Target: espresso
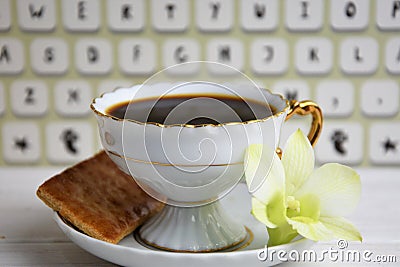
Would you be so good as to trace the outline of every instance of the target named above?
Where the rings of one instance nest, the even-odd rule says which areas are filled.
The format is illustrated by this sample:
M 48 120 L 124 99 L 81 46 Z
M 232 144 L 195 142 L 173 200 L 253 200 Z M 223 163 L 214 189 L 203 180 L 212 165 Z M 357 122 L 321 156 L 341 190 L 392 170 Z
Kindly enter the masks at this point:
M 202 125 L 203 124 L 218 124 L 234 122 L 244 122 L 268 117 L 274 114 L 276 110 L 274 106 L 255 101 L 227 95 L 173 95 L 159 98 L 151 98 L 136 100 L 128 102 L 122 102 L 108 108 L 105 112 L 114 117 L 122 119 L 128 119 L 143 122 L 157 123 L 166 125 L 177 124 Z

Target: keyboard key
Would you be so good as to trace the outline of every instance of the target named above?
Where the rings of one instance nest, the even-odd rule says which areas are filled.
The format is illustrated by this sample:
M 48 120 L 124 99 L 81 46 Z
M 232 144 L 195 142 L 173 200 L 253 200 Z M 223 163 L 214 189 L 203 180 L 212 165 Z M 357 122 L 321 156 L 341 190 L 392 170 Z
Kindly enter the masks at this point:
M 24 81 L 16 81 L 11 84 L 10 91 L 11 105 L 13 113 L 18 116 L 25 117 L 31 117 L 44 116 L 48 109 L 48 90 L 47 86 L 43 81 L 37 80 L 26 80 Z
M 340 46 L 340 63 L 342 71 L 348 74 L 373 74 L 377 70 L 378 64 L 378 45 L 376 40 L 372 38 L 368 37 L 360 37 L 356 38 L 348 38 L 343 41 Z
M 6 31 L 10 29 L 11 25 L 11 18 L 10 5 L 10 1 L 8 0 L 0 0 L 0 31 Z
M 34 123 L 30 122 L 8 122 L 3 125 L 2 132 L 3 152 L 4 160 L 8 163 L 33 163 L 37 162 L 40 158 L 40 149 L 41 145 L 40 140 L 40 134 L 38 126 Z
M 14 38 L 0 38 L 0 74 L 17 74 L 23 71 L 24 67 L 24 50 L 21 42 Z
M 59 164 L 67 164 L 74 163 L 87 158 L 92 155 L 94 146 L 93 135 L 94 134 L 90 124 L 85 122 L 79 122 L 62 121 L 48 124 L 46 128 L 46 147 L 47 157 L 50 163 Z
M 233 16 L 234 10 L 233 1 L 227 0 L 196 0 L 195 13 L 196 11 L 196 24 L 199 30 L 203 31 L 220 32 L 229 31 L 233 26 Z
M 208 42 L 207 47 L 207 60 L 213 62 L 220 63 L 224 65 L 213 64 L 208 66 L 210 71 L 215 74 L 237 74 L 237 70 L 242 70 L 244 62 L 243 45 L 241 41 L 234 39 L 213 39 Z
M 369 156 L 372 163 L 377 164 L 383 165 L 396 164 L 397 167 L 400 163 L 400 124 L 393 122 L 379 122 L 371 124 L 370 133 L 369 143 L 370 149 Z
M 144 27 L 144 21 L 145 19 L 144 14 L 146 14 L 145 9 L 144 0 L 108 0 L 107 5 L 108 25 L 111 30 L 117 32 L 136 32 L 141 31 Z
M 63 23 L 65 28 L 70 31 L 85 32 L 93 32 L 98 30 L 100 26 L 100 2 L 96 0 L 62 0 L 63 18 Z
M 180 32 L 186 30 L 188 26 L 189 20 L 189 1 L 185 0 L 152 0 L 152 18 L 153 26 L 157 31 L 164 32 Z
M 280 81 L 274 84 L 272 88 L 274 93 L 278 93 L 280 94 L 285 98 L 289 100 L 307 100 L 311 98 L 310 95 L 310 89 L 307 83 L 303 81 L 299 80 L 290 80 L 286 81 Z
M 390 73 L 395 74 L 400 74 L 400 38 L 392 38 L 387 42 L 385 52 L 385 56 L 386 68 Z
M 331 71 L 333 62 L 333 47 L 331 41 L 325 38 L 301 38 L 297 43 L 295 49 L 295 62 L 297 71 L 301 74 L 309 75 L 310 74 L 327 74 Z
M 191 39 L 171 39 L 166 41 L 163 47 L 163 62 L 165 68 L 178 64 L 194 61 L 200 61 L 200 49 L 199 45 L 195 40 Z M 177 75 L 194 74 L 199 71 L 199 64 L 185 64 L 180 66 L 176 66 L 172 68 L 167 69 L 167 72 L 173 74 Z
M 397 114 L 399 110 L 399 101 L 400 97 L 398 84 L 394 81 L 390 80 L 373 80 L 365 82 L 362 86 L 361 91 L 361 108 L 363 112 L 366 116 L 373 117 L 389 117 L 393 116 Z
M 40 38 L 32 41 L 30 49 L 31 63 L 33 71 L 38 74 L 49 75 L 58 75 L 66 73 L 69 63 L 68 47 L 64 40 L 59 38 Z
M 5 96 L 4 87 L 2 82 L 0 82 L 0 117 L 5 111 L 5 103 L 6 105 Z
M 342 163 L 350 165 L 355 165 L 361 163 L 364 153 L 363 149 L 364 139 L 364 134 L 361 125 L 357 123 L 345 122 L 325 122 L 323 131 L 315 148 L 317 162 L 321 164 L 329 162 L 333 162 Z
M 90 113 L 90 106 L 93 96 L 91 88 L 89 83 L 85 81 L 61 81 L 56 84 L 54 88 L 54 97 L 55 109 L 58 114 L 62 116 L 69 117 L 76 117 L 85 116 Z
M 131 39 L 125 39 L 120 42 L 118 50 L 119 60 L 119 65 L 122 72 L 129 75 L 146 75 L 150 74 L 154 72 L 156 68 L 156 57 L 157 59 L 156 48 L 154 42 L 150 40 L 146 39 L 133 38 Z
M 368 25 L 369 19 L 370 9 L 369 4 L 370 0 L 331 0 L 330 12 L 331 18 L 331 24 L 334 29 L 340 31 L 360 31 L 366 29 Z
M 286 22 L 286 26 L 289 30 L 294 31 L 317 31 L 321 29 L 323 25 L 323 19 L 324 9 L 322 0 L 310 0 L 306 1 L 300 0 L 285 0 Z
M 29 31 L 50 31 L 54 30 L 56 25 L 55 12 L 55 1 L 51 0 L 18 0 L 17 3 L 18 21 L 20 26 L 22 30 Z
M 102 94 L 107 92 L 111 92 L 118 88 L 125 87 L 130 87 L 134 85 L 131 81 L 125 80 L 104 80 L 106 81 L 102 81 L 98 87 L 97 92 L 97 96 L 101 96 Z
M 75 60 L 76 66 L 78 71 L 83 74 L 94 75 L 100 75 L 109 73 L 111 71 L 113 62 L 112 57 L 112 50 L 111 45 L 109 41 L 105 39 L 95 38 L 85 38 L 77 41 L 75 48 Z
M 277 28 L 279 19 L 278 14 L 278 0 L 241 0 L 240 4 L 241 22 L 242 28 L 246 31 L 252 32 L 256 32 L 271 31 Z
M 399 30 L 400 28 L 400 1 L 398 0 L 378 0 L 380 1 L 376 1 L 376 16 L 377 24 L 380 29 L 387 30 Z
M 274 38 L 258 38 L 260 39 L 255 39 L 251 45 L 250 51 L 251 55 L 251 66 L 254 73 L 262 75 L 263 74 L 269 74 L 274 75 L 279 74 L 283 74 L 287 71 L 288 67 L 288 55 L 289 55 L 287 42 L 282 39 Z
M 354 110 L 354 105 L 355 101 L 354 94 L 354 87 L 352 83 L 348 81 L 340 80 L 327 80 L 319 83 L 316 88 L 316 101 L 322 109 L 324 117 L 334 117 L 334 118 L 351 116 Z

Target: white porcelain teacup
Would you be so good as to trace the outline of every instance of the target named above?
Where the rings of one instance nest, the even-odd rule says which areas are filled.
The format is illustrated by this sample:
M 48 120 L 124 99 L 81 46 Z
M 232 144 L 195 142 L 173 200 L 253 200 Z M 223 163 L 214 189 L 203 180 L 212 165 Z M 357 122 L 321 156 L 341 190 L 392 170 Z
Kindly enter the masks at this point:
M 122 170 L 131 175 L 144 190 L 154 197 L 167 203 L 162 212 L 147 222 L 140 228 L 139 237 L 144 243 L 164 250 L 198 252 L 222 250 L 237 247 L 248 238 L 246 228 L 232 220 L 221 208 L 218 199 L 230 191 L 240 180 L 243 174 L 243 158 L 245 150 L 250 144 L 261 143 L 277 149 L 282 123 L 294 114 L 304 115 L 311 113 L 313 117 L 313 123 L 309 135 L 310 140 L 315 143 L 319 135 L 322 124 L 322 116 L 319 107 L 311 102 L 290 102 L 269 91 L 249 86 L 230 84 L 219 84 L 203 82 L 181 82 L 179 83 L 161 83 L 150 85 L 137 85 L 130 88 L 121 88 L 95 99 L 91 106 L 96 115 L 102 145 L 110 157 Z M 140 101 L 154 101 L 153 106 L 162 98 L 188 96 L 185 103 L 174 108 L 163 123 L 148 121 L 148 117 L 120 118 L 110 115 L 109 110 L 121 103 L 130 101 L 128 108 L 138 106 Z M 229 106 L 222 104 L 216 110 L 213 101 L 218 99 L 209 96 L 220 96 L 243 99 L 247 102 L 258 103 L 265 106 L 265 113 L 256 115 L 253 120 L 241 121 Z M 192 124 L 192 118 L 212 118 L 216 123 Z M 203 103 L 201 108 L 194 108 L 199 103 Z

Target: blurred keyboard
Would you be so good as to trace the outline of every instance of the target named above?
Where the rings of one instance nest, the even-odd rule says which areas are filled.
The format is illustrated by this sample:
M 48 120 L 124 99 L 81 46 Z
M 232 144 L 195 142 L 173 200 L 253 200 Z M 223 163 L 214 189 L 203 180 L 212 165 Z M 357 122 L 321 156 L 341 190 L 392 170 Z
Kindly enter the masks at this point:
M 117 87 L 143 82 L 154 73 L 166 67 L 179 63 L 198 60 L 216 61 L 233 66 L 264 86 L 284 95 L 288 99 L 313 99 L 322 107 L 326 119 L 322 135 L 316 149 L 316 157 L 320 163 L 332 161 L 361 166 L 380 165 L 400 166 L 400 116 L 399 112 L 400 62 L 400 0 L 336 0 L 332 1 L 312 0 L 246 0 L 240 1 L 218 0 L 149 0 L 65 0 L 61 1 L 43 0 L 0 0 L 0 167 L 14 164 L 42 166 L 73 163 L 91 155 L 99 148 L 96 125 L 89 108 L 92 98 Z M 307 132 L 308 124 L 299 118 L 286 124 L 283 130 L 283 140 L 298 126 Z M 189 68 L 174 74 L 181 75 L 197 71 Z M 230 75 L 209 69 L 221 75 Z

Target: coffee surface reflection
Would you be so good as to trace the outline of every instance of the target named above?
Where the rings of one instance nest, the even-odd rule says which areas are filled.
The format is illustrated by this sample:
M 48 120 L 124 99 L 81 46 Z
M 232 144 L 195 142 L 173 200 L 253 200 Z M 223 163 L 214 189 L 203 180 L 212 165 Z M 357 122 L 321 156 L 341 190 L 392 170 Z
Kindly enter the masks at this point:
M 229 95 L 170 95 L 158 98 L 149 98 L 132 101 L 122 102 L 107 108 L 106 113 L 114 117 L 121 119 L 128 119 L 143 122 L 157 123 L 166 125 L 177 124 L 199 125 L 206 124 L 211 124 L 215 125 L 219 124 L 235 122 L 243 122 L 266 118 L 274 114 L 276 110 L 273 106 L 266 103 L 241 98 Z

